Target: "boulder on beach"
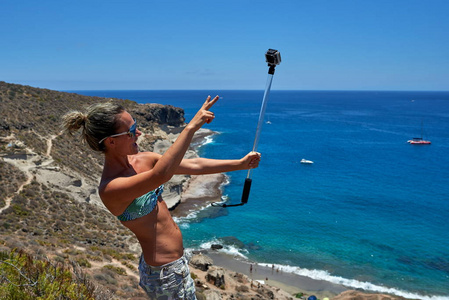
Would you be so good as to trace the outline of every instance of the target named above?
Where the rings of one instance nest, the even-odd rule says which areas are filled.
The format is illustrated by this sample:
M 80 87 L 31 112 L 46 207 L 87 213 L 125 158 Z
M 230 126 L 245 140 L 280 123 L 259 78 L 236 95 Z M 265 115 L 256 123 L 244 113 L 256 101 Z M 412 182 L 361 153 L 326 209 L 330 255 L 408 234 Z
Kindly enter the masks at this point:
M 203 271 L 207 271 L 208 270 L 211 265 L 212 267 L 213 262 L 211 258 L 202 254 L 198 254 L 196 255 L 195 255 L 191 258 L 190 263 L 193 266 L 197 269 L 199 269 Z

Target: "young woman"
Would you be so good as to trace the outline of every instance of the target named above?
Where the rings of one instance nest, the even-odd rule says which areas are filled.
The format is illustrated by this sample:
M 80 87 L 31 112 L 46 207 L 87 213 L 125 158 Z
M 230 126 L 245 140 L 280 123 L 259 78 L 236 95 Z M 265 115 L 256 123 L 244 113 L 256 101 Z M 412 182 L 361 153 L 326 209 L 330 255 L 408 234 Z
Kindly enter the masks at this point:
M 83 137 L 92 149 L 104 153 L 105 161 L 99 189 L 100 196 L 107 209 L 135 234 L 142 248 L 139 268 L 140 274 L 140 285 L 152 299 L 196 299 L 194 284 L 189 271 L 187 258 L 185 258 L 181 232 L 171 216 L 167 206 L 161 197 L 163 186 L 174 174 L 187 174 L 192 175 L 217 173 L 256 168 L 260 160 L 260 153 L 251 152 L 241 159 L 231 160 L 220 160 L 200 158 L 183 159 L 185 153 L 189 147 L 194 133 L 206 123 L 211 123 L 215 116 L 209 109 L 219 100 L 218 95 L 213 99 L 209 96 L 194 117 L 186 126 L 174 143 L 163 155 L 150 152 L 139 152 L 137 140 L 142 133 L 138 130 L 136 120 L 121 106 L 108 103 L 95 105 L 89 108 L 86 114 L 79 112 L 70 112 L 63 117 L 64 127 L 70 134 L 82 128 Z

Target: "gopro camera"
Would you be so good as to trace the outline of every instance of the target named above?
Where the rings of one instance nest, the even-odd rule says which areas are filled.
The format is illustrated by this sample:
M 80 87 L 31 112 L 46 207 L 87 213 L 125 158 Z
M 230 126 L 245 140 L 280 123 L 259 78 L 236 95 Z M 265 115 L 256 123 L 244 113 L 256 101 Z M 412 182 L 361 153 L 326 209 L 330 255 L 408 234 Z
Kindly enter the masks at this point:
M 280 64 L 281 62 L 281 58 L 280 53 L 278 50 L 270 49 L 265 53 L 266 61 L 268 64 L 268 66 L 275 66 Z

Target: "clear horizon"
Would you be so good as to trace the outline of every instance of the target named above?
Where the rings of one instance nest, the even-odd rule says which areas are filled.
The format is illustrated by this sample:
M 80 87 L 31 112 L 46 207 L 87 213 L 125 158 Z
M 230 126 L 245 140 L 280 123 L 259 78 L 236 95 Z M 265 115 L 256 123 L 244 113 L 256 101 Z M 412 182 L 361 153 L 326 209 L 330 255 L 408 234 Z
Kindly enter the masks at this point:
M 270 48 L 279 49 L 283 62 L 278 66 L 273 83 L 273 90 L 353 91 L 449 91 L 449 40 L 446 35 L 449 30 L 449 2 L 441 0 L 426 2 L 415 0 L 381 1 L 279 1 L 275 3 L 265 0 L 256 2 L 231 0 L 224 2 L 196 1 L 192 2 L 174 1 L 157 2 L 140 0 L 132 1 L 80 1 L 63 3 L 52 0 L 39 3 L 29 0 L 3 2 L 4 15 L 0 20 L 1 41 L 0 54 L 1 60 L 0 81 L 56 90 L 264 90 L 267 72 L 264 54 Z
M 264 88 L 256 89 L 193 89 L 155 89 L 157 88 L 149 89 L 54 89 L 13 82 L 5 82 L 11 84 L 18 84 L 32 87 L 37 88 L 48 89 L 63 92 L 91 91 L 215 91 L 213 90 L 220 91 L 264 91 Z M 383 89 L 376 90 L 372 90 L 368 89 L 364 90 L 360 89 L 327 89 L 329 90 L 323 89 L 320 90 L 316 89 L 279 89 L 271 88 L 271 92 L 276 91 L 291 91 L 314 92 L 417 92 L 417 93 L 421 92 L 425 93 L 426 92 L 445 93 L 449 92 L 449 90 L 412 90 L 414 89 L 406 90 L 381 90 Z

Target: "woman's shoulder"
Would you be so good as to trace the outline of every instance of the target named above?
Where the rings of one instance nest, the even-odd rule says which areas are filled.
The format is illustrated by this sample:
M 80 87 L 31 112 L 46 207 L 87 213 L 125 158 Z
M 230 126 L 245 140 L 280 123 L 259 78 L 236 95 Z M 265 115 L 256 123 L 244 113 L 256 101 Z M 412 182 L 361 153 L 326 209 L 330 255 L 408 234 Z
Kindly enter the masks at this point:
M 129 158 L 130 164 L 136 166 L 140 166 L 144 165 L 153 167 L 159 159 L 161 156 L 160 154 L 152 152 L 138 152 L 140 153 L 130 156 Z
M 158 159 L 162 156 L 161 155 L 157 153 L 147 151 L 149 152 L 140 152 L 134 155 L 131 155 L 130 158 L 138 160 Z

